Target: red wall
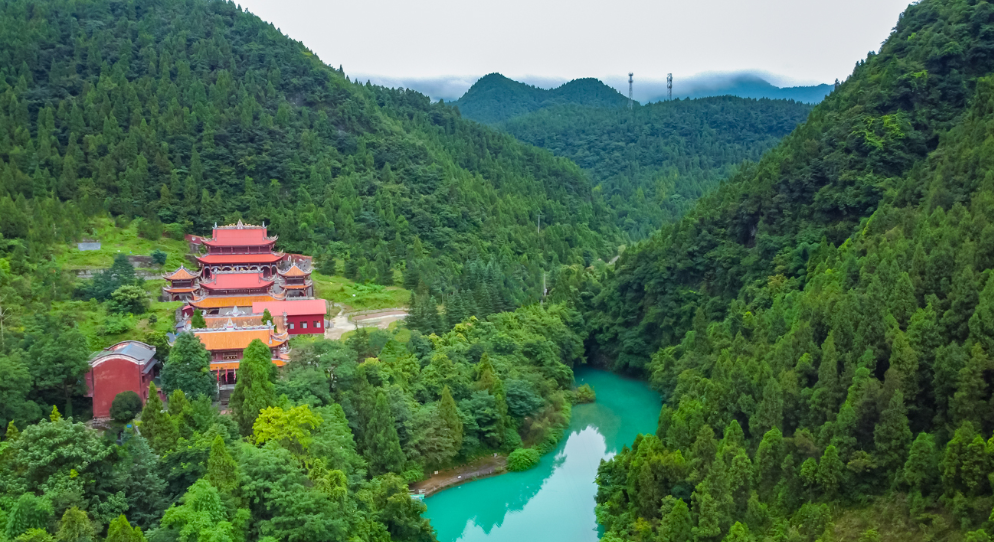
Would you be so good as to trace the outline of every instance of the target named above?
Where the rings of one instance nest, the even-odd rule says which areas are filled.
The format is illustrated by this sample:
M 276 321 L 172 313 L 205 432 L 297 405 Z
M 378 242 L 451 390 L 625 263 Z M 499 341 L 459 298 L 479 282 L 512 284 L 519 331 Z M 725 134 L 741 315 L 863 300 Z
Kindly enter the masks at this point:
M 288 333 L 292 335 L 303 334 L 324 334 L 325 317 L 322 313 L 321 315 L 291 316 L 287 316 L 288 324 L 293 324 L 293 329 L 287 328 Z M 301 323 L 307 322 L 307 328 L 303 329 Z M 314 322 L 320 322 L 321 327 L 315 327 Z
M 113 357 L 103 361 L 91 370 L 86 379 L 88 385 L 93 398 L 93 418 L 109 418 L 112 403 L 117 394 L 128 390 L 133 391 L 141 397 L 143 404 L 147 398 L 148 388 L 153 374 L 142 375 L 142 367 L 127 359 Z

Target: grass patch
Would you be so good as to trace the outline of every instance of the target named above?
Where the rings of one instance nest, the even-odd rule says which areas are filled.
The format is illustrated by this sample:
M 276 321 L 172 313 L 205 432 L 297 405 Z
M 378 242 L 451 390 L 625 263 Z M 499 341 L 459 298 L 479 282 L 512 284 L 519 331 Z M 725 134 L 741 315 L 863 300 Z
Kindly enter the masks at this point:
M 910 515 L 906 494 L 900 493 L 875 499 L 864 507 L 843 509 L 828 528 L 834 536 L 834 540 L 861 540 L 870 529 L 876 531 L 879 542 L 905 542 L 909 540 L 920 540 L 940 542 L 958 542 L 963 539 L 963 532 L 957 519 L 944 508 L 937 506 L 927 510 L 923 517 L 916 519 Z
M 101 242 L 101 249 L 93 251 L 80 251 L 75 243 L 53 247 L 53 255 L 56 262 L 66 270 L 104 269 L 110 267 L 117 253 L 138 256 L 148 256 L 156 249 L 168 254 L 163 270 L 172 270 L 182 265 L 191 266 L 185 255 L 189 253 L 189 244 L 183 239 L 162 238 L 153 240 L 139 237 L 135 222 L 124 228 L 118 228 L 110 218 L 96 218 L 91 223 L 90 227 L 81 237 Z
M 150 312 L 142 315 L 118 314 L 108 312 L 106 303 L 100 303 L 94 300 L 87 301 L 67 301 L 54 304 L 54 310 L 72 315 L 79 329 L 86 338 L 89 349 L 95 352 L 125 340 L 143 340 L 148 332 L 156 331 L 165 333 L 171 331 L 175 323 L 175 310 L 182 306 L 182 302 L 151 302 Z
M 371 284 L 358 284 L 344 277 L 324 275 L 315 271 L 312 275 L 316 296 L 340 304 L 345 305 L 357 311 L 405 307 L 410 299 L 410 291 L 396 286 L 387 287 Z

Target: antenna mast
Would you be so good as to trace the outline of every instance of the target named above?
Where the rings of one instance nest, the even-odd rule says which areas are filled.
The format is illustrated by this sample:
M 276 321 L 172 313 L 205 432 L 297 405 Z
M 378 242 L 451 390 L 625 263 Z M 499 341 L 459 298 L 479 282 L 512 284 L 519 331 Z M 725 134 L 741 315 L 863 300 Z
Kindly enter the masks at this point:
M 633 107 L 633 72 L 629 72 L 629 109 L 631 110 Z
M 667 85 L 668 97 L 668 101 L 672 100 L 673 75 L 674 74 L 670 73 L 667 76 Z

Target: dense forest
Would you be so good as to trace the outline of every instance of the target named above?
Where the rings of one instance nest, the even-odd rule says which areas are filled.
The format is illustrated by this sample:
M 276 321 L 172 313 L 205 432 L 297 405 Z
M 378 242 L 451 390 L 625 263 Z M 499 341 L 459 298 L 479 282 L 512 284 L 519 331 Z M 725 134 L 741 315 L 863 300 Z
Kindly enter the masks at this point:
M 492 73 L 481 78 L 458 100 L 449 104 L 458 107 L 463 117 L 486 124 L 495 124 L 545 108 L 563 104 L 607 108 L 620 107 L 628 103 L 628 99 L 614 89 L 593 78 L 576 79 L 553 89 L 544 89 L 512 80 L 498 73 Z
M 991 533 L 993 441 L 994 307 L 994 187 L 989 161 L 994 114 L 994 5 L 986 1 L 925 0 L 909 7 L 879 52 L 858 63 L 851 77 L 811 113 L 811 118 L 782 144 L 703 199 L 684 219 L 623 254 L 614 270 L 601 277 L 572 270 L 557 278 L 557 288 L 584 304 L 591 329 L 590 356 L 645 376 L 667 397 L 656 435 L 644 435 L 599 469 L 598 516 L 610 540 L 870 540 L 912 538 L 989 541 Z M 880 506 L 871 530 L 858 534 L 839 529 L 847 510 Z
M 806 118 L 812 107 L 786 100 L 756 100 L 728 97 L 653 103 L 632 108 L 600 108 L 566 105 L 550 107 L 506 121 L 498 125 L 520 140 L 549 150 L 576 163 L 585 171 L 616 216 L 617 226 L 633 240 L 645 239 L 665 224 L 671 223 L 692 207 L 696 200 L 716 187 L 720 181 L 732 175 L 744 161 L 756 161 Z
M 460 118 L 456 110 L 417 93 L 356 84 L 270 25 L 226 2 L 3 2 L 0 9 L 0 235 L 10 242 L 4 251 L 25 250 L 37 260 L 48 243 L 85 234 L 86 218 L 106 211 L 125 219 L 141 219 L 146 235 L 208 233 L 210 225 L 240 220 L 270 224 L 280 235 L 279 249 L 312 254 L 346 270 L 350 278 L 391 283 L 394 270 L 415 268 L 407 280 L 440 297 L 455 293 L 462 268 L 468 262 L 500 268 L 501 283 L 492 285 L 508 307 L 538 296 L 542 269 L 609 256 L 618 244 L 612 220 L 580 170 L 571 163 Z M 534 228 L 541 214 L 542 230 Z

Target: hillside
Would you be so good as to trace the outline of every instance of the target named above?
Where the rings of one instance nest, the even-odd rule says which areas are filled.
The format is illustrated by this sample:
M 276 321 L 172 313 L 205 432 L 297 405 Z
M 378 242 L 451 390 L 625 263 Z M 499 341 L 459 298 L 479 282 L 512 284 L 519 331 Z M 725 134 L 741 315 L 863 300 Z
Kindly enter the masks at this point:
M 141 219 L 143 235 L 205 233 L 213 223 L 264 222 L 280 233 L 278 248 L 343 262 L 350 279 L 391 282 L 394 270 L 412 270 L 405 278 L 441 297 L 456 293 L 463 263 L 474 261 L 502 269 L 500 284 L 492 284 L 504 305 L 512 306 L 538 295 L 542 268 L 609 255 L 617 243 L 610 214 L 602 211 L 581 171 L 570 163 L 459 117 L 454 110 L 417 93 L 356 84 L 266 23 L 226 2 L 117 3 L 96 0 L 71 4 L 43 1 L 0 5 L 0 197 L 0 232 L 6 240 L 22 240 L 28 253 L 42 254 L 46 245 L 85 234 L 88 218 L 107 211 L 127 219 Z M 541 213 L 545 227 L 538 233 L 533 225 Z
M 900 540 L 911 534 L 934 540 L 989 540 L 992 497 L 990 480 L 992 417 L 991 356 L 994 352 L 994 244 L 994 195 L 989 150 L 994 110 L 994 5 L 986 1 L 924 0 L 906 10 L 880 51 L 859 62 L 851 77 L 814 110 L 807 122 L 755 165 L 745 169 L 703 200 L 682 220 L 622 254 L 614 271 L 586 279 L 587 319 L 592 325 L 590 352 L 619 369 L 645 374 L 667 398 L 656 435 L 643 436 L 599 470 L 598 518 L 608 531 L 603 540 Z
M 713 189 L 719 182 L 733 174 L 744 161 L 756 161 L 808 116 L 811 106 L 790 101 L 754 100 L 725 97 L 696 100 L 678 100 L 635 107 L 632 111 L 622 108 L 598 108 L 558 104 L 497 125 L 520 140 L 549 150 L 558 156 L 569 158 L 584 170 L 617 217 L 617 225 L 633 240 L 644 239 L 663 225 L 679 218 L 699 198 Z
M 548 107 L 559 104 L 599 107 L 619 107 L 627 104 L 627 98 L 612 88 L 593 78 L 577 79 L 564 84 L 556 88 L 546 90 L 509 79 L 497 73 L 493 73 L 480 78 L 461 98 L 451 104 L 458 107 L 463 117 L 487 124 L 493 124 Z
M 675 84 L 674 93 L 674 98 L 690 99 L 719 96 L 735 96 L 745 98 L 794 100 L 802 103 L 815 104 L 820 103 L 827 95 L 831 93 L 834 87 L 828 84 L 808 86 L 784 87 L 777 87 L 759 76 L 750 74 L 740 74 L 729 77 L 698 78 L 689 82 L 679 82 Z M 668 96 L 661 96 L 651 101 L 665 101 Z

